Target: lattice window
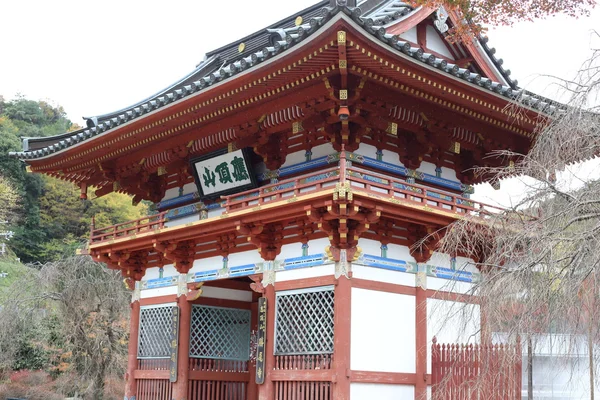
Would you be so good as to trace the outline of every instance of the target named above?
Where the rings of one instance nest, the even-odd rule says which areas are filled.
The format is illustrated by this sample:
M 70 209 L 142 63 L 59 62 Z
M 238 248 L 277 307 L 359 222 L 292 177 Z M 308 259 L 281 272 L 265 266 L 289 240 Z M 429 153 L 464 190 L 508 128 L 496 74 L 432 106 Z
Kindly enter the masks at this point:
M 192 311 L 190 341 L 190 357 L 247 361 L 249 359 L 250 347 L 250 310 L 226 308 L 198 305 L 194 305 Z
M 138 358 L 156 358 L 169 357 L 170 353 L 170 345 L 172 306 L 150 306 L 148 307 L 141 307 L 140 312 L 139 339 L 138 346 Z
M 314 354 L 333 353 L 334 321 L 334 291 L 332 286 L 281 292 L 276 293 L 275 346 L 275 355 Z

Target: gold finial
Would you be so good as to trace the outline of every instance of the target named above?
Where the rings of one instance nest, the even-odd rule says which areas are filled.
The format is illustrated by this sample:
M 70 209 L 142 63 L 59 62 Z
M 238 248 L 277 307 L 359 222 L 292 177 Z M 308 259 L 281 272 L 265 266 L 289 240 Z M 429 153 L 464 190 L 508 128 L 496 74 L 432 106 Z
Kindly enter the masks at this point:
M 298 16 L 295 20 L 295 26 L 300 26 L 303 22 L 303 20 L 302 16 Z
M 245 42 L 244 44 L 243 42 L 239 44 L 238 49 L 239 53 L 242 53 L 245 49 Z

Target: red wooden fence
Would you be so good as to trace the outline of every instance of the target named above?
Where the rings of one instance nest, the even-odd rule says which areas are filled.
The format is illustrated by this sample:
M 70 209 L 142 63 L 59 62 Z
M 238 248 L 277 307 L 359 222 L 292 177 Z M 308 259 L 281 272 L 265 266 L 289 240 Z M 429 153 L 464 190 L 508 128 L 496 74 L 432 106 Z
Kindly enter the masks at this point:
M 432 392 L 433 400 L 510 400 L 521 399 L 521 371 L 522 365 L 521 346 L 519 342 L 515 344 L 487 344 L 483 345 L 475 344 L 438 344 L 434 337 L 432 348 Z

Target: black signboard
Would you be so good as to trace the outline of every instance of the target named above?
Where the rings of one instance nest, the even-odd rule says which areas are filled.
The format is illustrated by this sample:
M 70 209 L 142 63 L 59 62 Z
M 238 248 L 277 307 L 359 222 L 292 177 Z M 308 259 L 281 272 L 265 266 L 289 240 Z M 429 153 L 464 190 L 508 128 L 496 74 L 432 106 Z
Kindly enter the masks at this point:
M 257 338 L 256 371 L 255 380 L 256 384 L 264 384 L 265 364 L 265 358 L 266 354 L 265 351 L 266 331 L 267 313 L 267 298 L 261 297 L 258 302 L 258 327 Z
M 241 149 L 230 152 L 226 149 L 222 149 L 190 160 L 190 166 L 194 176 L 198 191 L 201 200 L 208 200 L 217 199 L 221 196 L 235 193 L 251 189 L 257 187 L 256 178 L 250 160 L 251 158 L 249 149 Z
M 170 338 L 170 373 L 169 378 L 170 382 L 176 382 L 178 377 L 177 373 L 178 355 L 178 345 L 179 323 L 179 306 L 173 306 L 172 309 L 171 323 Z

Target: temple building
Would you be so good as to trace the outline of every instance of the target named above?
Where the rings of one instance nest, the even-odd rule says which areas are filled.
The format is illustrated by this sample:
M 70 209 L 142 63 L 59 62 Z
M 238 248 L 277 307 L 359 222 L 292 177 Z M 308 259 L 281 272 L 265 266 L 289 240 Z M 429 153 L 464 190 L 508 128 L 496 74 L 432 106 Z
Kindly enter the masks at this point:
M 92 226 L 88 252 L 95 260 L 121 272 L 132 293 L 131 329 L 125 399 L 148 400 L 299 400 L 430 399 L 445 370 L 439 343 L 480 343 L 489 333 L 471 287 L 482 277 L 474 259 L 434 251 L 445 226 L 467 215 L 481 215 L 499 210 L 470 199 L 475 184 L 490 181 L 490 176 L 475 173 L 473 167 L 507 165 L 515 160 L 485 157 L 494 150 L 507 149 L 526 154 L 535 138 L 534 129 L 557 109 L 549 100 L 521 90 L 485 38 L 453 43 L 445 39 L 460 17 L 443 9 L 414 8 L 398 0 L 324 0 L 260 31 L 209 53 L 191 73 L 150 98 L 114 113 L 87 118 L 86 128 L 51 138 L 25 138 L 23 151 L 12 155 L 25 161 L 33 171 L 69 181 L 81 188 L 81 198 L 99 197 L 115 191 L 131 195 L 134 203 L 144 200 L 154 203 L 157 212 L 145 218 L 108 227 Z M 472 333 L 439 324 L 453 317 L 432 313 L 459 302 L 472 310 Z M 517 364 L 487 398 L 521 398 L 521 370 Z M 475 398 L 454 394 L 451 399 Z

